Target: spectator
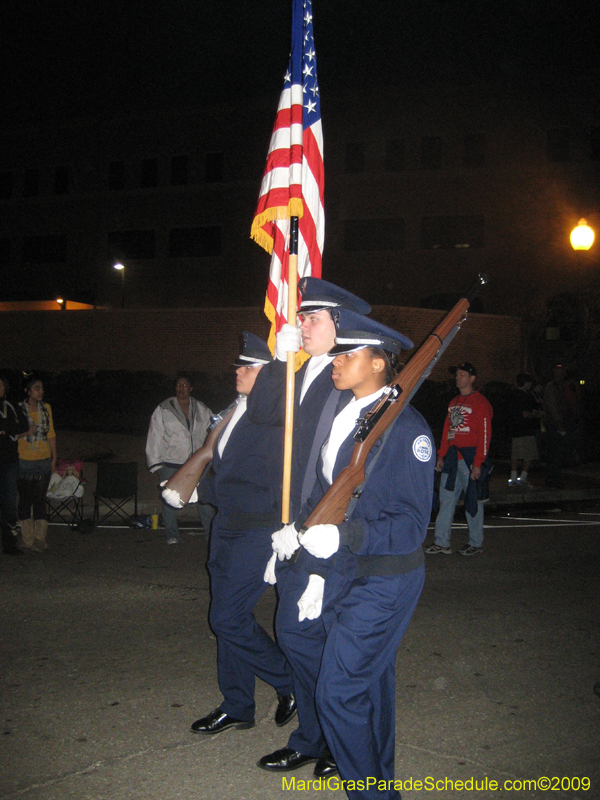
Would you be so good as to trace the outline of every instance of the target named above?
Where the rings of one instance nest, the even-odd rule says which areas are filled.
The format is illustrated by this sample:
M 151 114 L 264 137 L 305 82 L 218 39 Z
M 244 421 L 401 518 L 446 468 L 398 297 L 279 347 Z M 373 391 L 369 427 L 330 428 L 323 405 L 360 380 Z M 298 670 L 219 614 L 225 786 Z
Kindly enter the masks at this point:
M 459 394 L 449 403 L 435 470 L 442 473 L 439 492 L 440 508 L 436 519 L 434 543 L 424 550 L 429 554 L 451 554 L 450 541 L 452 524 L 456 507 L 463 493 L 469 533 L 469 543 L 458 551 L 462 556 L 473 556 L 482 553 L 484 508 L 483 502 L 487 497 L 487 481 L 491 467 L 488 455 L 491 432 L 492 407 L 485 397 L 473 388 L 478 374 L 475 366 L 468 361 L 449 369 L 456 374 L 455 381 Z
M 544 392 L 543 411 L 544 424 L 548 435 L 548 446 L 546 476 L 546 486 L 553 488 L 562 488 L 562 468 L 572 448 L 577 425 L 577 404 L 576 397 L 566 379 L 566 372 L 563 365 L 555 365 L 553 372 L 553 378 L 547 385 Z
M 516 378 L 517 389 L 513 394 L 513 399 L 511 433 L 512 437 L 511 456 L 511 474 L 507 484 L 511 487 L 521 486 L 527 488 L 531 488 L 528 476 L 531 465 L 539 459 L 536 435 L 540 432 L 540 413 L 538 401 L 532 390 L 534 381 L 531 375 L 524 373 L 519 373 Z M 521 474 L 518 473 L 520 461 L 522 465 Z
M 16 537 L 18 532 L 17 519 L 17 487 L 18 465 L 18 448 L 17 439 L 18 435 L 28 432 L 28 423 L 23 411 L 19 406 L 13 406 L 6 398 L 9 388 L 8 381 L 3 375 L 0 379 L 0 522 L 2 530 L 2 549 L 4 554 L 17 555 L 22 553 L 17 544 Z
M 20 405 L 27 418 L 29 431 L 20 436 L 18 442 L 19 459 L 18 486 L 19 499 L 18 506 L 18 514 L 22 537 L 22 544 L 26 548 L 41 552 L 47 548 L 46 539 L 48 526 L 46 494 L 51 475 L 56 467 L 57 454 L 56 439 L 51 408 L 49 404 L 43 402 L 44 390 L 42 381 L 30 374 L 26 377 L 25 390 L 25 399 Z
M 193 453 L 203 445 L 206 438 L 212 412 L 202 403 L 192 397 L 193 387 L 191 379 L 185 374 L 181 374 L 176 378 L 175 389 L 176 395 L 165 400 L 154 411 L 151 418 L 146 444 L 146 455 L 148 468 L 152 473 L 157 472 L 161 483 L 171 478 Z M 176 509 L 162 501 L 162 516 L 166 531 L 166 540 L 169 545 L 178 544 L 180 540 Z M 198 504 L 198 513 L 203 527 L 208 535 L 212 516 L 211 507 Z

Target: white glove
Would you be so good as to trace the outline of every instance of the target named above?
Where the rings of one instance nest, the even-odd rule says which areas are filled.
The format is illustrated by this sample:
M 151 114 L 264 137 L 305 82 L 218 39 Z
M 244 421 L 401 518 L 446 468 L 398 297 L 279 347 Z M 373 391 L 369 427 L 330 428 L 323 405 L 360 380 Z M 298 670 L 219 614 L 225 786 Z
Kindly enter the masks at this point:
M 198 496 L 197 489 L 195 486 L 194 489 L 192 493 L 188 502 L 188 503 L 192 504 L 198 502 Z
M 177 491 L 169 488 L 165 488 L 167 481 L 160 482 L 160 487 L 162 487 L 162 496 L 165 503 L 175 508 L 179 509 L 184 507 L 186 505 L 182 501 L 180 495 Z
M 272 534 L 272 546 L 280 561 L 291 558 L 294 553 L 300 546 L 298 539 L 298 534 L 293 524 L 288 524 L 278 531 Z
M 310 527 L 301 537 L 301 545 L 312 555 L 318 558 L 327 558 L 338 551 L 340 540 L 338 527 L 331 524 L 321 524 Z
M 321 576 L 314 574 L 310 574 L 307 587 L 297 604 L 299 608 L 299 616 L 298 618 L 300 622 L 306 619 L 315 619 L 319 617 L 321 613 L 325 581 Z
M 277 553 L 273 552 L 272 556 L 269 560 L 265 570 L 264 577 L 264 582 L 272 585 L 276 584 L 276 580 L 275 565 L 277 557 Z
M 276 335 L 275 356 L 276 360 L 287 362 L 287 352 L 298 352 L 301 348 L 302 343 L 300 330 L 289 323 L 285 323 Z

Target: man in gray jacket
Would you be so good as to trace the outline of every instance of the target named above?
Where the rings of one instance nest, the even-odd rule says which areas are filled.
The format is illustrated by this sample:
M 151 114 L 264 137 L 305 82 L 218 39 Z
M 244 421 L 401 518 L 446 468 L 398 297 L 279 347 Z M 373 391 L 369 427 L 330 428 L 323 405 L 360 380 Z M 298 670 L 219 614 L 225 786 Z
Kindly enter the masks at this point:
M 192 397 L 193 386 L 190 377 L 181 373 L 177 378 L 175 388 L 176 396 L 163 401 L 152 414 L 146 444 L 146 456 L 149 472 L 158 472 L 160 482 L 166 481 L 204 444 L 212 412 L 202 403 Z M 168 545 L 180 543 L 176 509 L 162 502 L 162 515 L 166 530 L 166 539 Z M 212 516 L 210 507 L 198 504 L 198 511 L 203 528 L 208 533 Z

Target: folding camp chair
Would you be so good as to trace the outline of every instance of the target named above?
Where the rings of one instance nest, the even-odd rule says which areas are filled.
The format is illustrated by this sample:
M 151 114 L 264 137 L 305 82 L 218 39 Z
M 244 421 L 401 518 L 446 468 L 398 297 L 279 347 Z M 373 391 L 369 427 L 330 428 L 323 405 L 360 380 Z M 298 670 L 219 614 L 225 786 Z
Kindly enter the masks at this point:
M 95 524 L 99 525 L 110 517 L 116 517 L 130 525 L 137 514 L 137 474 L 138 466 L 137 462 L 101 462 L 97 463 L 97 481 L 95 493 L 94 520 Z M 134 504 L 134 515 L 128 513 L 124 506 L 132 500 Z M 103 517 L 100 516 L 100 503 L 105 506 Z
M 46 496 L 48 511 L 48 521 L 65 524 L 72 528 L 76 526 L 83 521 L 83 498 L 84 494 L 83 459 L 61 459 L 57 461 L 56 470 L 52 475 Z

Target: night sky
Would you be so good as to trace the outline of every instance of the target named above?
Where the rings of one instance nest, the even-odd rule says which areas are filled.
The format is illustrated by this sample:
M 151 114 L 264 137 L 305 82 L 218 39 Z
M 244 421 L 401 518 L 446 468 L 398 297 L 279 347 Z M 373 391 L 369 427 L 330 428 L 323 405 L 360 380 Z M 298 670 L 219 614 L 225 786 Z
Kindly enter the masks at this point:
M 291 0 L 252 0 L 230 4 L 217 0 L 58 0 L 20 0 L 3 9 L 1 54 L 3 83 L 1 106 L 4 123 L 94 114 L 108 116 L 138 108 L 180 106 L 267 93 L 277 102 L 290 46 Z M 562 81 L 570 82 L 598 68 L 598 39 L 587 8 L 579 15 L 576 3 L 530 0 L 479 1 L 451 0 L 314 0 L 315 36 L 325 115 L 327 95 L 348 87 L 358 91 L 379 84 L 397 84 L 444 79 L 460 82 L 495 78 L 500 75 L 519 77 L 538 91 Z

